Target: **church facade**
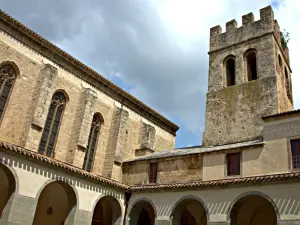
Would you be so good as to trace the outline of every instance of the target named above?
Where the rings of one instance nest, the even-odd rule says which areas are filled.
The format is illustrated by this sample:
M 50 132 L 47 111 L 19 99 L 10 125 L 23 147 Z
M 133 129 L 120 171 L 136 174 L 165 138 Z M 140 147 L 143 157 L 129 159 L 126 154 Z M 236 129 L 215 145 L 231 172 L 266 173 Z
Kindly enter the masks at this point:
M 219 25 L 210 29 L 208 89 L 206 100 L 206 119 L 202 145 L 175 149 L 175 139 L 178 126 L 114 84 L 2 11 L 0 11 L 0 204 L 0 225 L 7 225 L 121 225 L 182 225 L 257 225 L 261 224 L 276 225 L 289 225 L 300 224 L 300 111 L 294 109 L 288 47 L 272 9 L 270 5 L 260 10 L 260 20 L 255 20 L 252 13 L 242 16 L 242 26 L 238 27 L 235 20 L 227 22 L 225 33 Z

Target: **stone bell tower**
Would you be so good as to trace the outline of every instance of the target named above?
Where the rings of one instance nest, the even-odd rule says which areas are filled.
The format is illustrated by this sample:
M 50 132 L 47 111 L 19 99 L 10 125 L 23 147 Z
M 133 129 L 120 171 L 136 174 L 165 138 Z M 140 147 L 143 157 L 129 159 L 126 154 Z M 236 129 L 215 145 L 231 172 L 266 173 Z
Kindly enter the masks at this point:
M 238 27 L 235 19 L 226 23 L 226 31 L 222 33 L 221 26 L 216 26 L 210 29 L 209 69 L 208 90 L 206 98 L 206 118 L 205 131 L 203 135 L 203 146 L 212 146 L 247 141 L 262 137 L 263 116 L 293 110 L 293 105 L 291 79 L 291 70 L 289 60 L 289 51 L 285 40 L 276 21 L 271 6 L 260 9 L 260 20 L 255 21 L 252 13 L 242 16 L 242 26 Z

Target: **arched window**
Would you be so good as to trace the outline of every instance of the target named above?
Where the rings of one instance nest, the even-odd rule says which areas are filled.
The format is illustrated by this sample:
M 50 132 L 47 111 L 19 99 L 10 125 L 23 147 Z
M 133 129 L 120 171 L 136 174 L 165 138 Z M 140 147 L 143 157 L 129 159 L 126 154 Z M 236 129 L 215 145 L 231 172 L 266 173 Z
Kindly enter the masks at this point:
M 246 61 L 248 81 L 256 80 L 258 78 L 257 71 L 257 61 L 256 52 L 253 50 L 251 50 L 247 52 L 245 56 Z
M 286 92 L 287 96 L 292 103 L 292 93 L 290 80 L 288 72 L 286 66 L 285 68 L 285 84 Z
M 9 65 L 2 65 L 0 69 L 0 119 L 2 119 L 3 115 L 4 112 L 10 95 L 12 87 L 16 78 L 16 72 L 13 66 Z
M 282 66 L 282 60 L 280 55 L 278 55 L 278 61 L 281 68 Z
M 235 85 L 235 58 L 232 56 L 231 56 L 227 58 L 225 62 L 226 72 L 226 76 L 227 86 L 230 86 Z
M 56 92 L 53 96 L 51 102 L 45 125 L 43 132 L 41 141 L 39 147 L 39 153 L 44 154 L 50 157 L 54 157 L 54 147 L 57 137 L 60 125 L 61 120 L 65 106 L 66 102 L 66 98 L 64 94 L 61 92 Z
M 86 149 L 83 167 L 84 170 L 91 171 L 92 166 L 96 149 L 97 142 L 101 125 L 101 118 L 99 114 L 95 114 L 93 117 L 92 123 L 89 136 L 87 149 Z

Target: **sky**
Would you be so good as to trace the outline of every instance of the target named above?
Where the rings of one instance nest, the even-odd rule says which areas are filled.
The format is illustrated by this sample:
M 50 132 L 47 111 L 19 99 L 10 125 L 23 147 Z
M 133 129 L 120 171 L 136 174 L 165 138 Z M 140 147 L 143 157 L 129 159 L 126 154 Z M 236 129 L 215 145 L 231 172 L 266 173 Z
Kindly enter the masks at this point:
M 98 72 L 154 109 L 175 123 L 180 127 L 176 139 L 176 147 L 187 147 L 201 144 L 205 120 L 205 108 L 208 74 L 208 61 L 209 33 L 210 28 L 219 24 L 225 32 L 225 22 L 236 19 L 240 26 L 242 16 L 252 11 L 257 21 L 259 18 L 259 9 L 271 4 L 281 28 L 289 32 L 290 40 L 288 44 L 290 52 L 295 109 L 300 108 L 300 90 L 297 85 L 300 81 L 300 63 L 295 60 L 300 59 L 300 0 L 211 0 L 203 2 L 202 0 L 87 0 L 83 1 L 75 0 L 0 0 L 0 8 L 7 13 Z

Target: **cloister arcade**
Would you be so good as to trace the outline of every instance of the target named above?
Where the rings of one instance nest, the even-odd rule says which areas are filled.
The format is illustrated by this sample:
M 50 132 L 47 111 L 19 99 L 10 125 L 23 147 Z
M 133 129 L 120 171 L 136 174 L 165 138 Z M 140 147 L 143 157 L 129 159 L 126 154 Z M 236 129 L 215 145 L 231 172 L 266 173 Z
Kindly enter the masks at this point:
M 75 187 L 62 181 L 53 181 L 46 184 L 37 195 L 37 204 L 29 207 L 35 207 L 34 217 L 32 223 L 34 225 L 67 225 L 76 224 L 74 219 L 76 216 L 78 205 L 78 198 Z M 242 195 L 235 200 L 228 209 L 228 222 L 222 224 L 239 225 L 258 225 L 262 224 L 277 225 L 278 215 L 278 211 L 275 204 L 267 195 L 256 193 Z M 179 199 L 171 208 L 168 224 L 177 225 L 203 225 L 210 224 L 209 217 L 210 219 L 209 210 L 205 202 L 196 196 L 187 196 Z M 95 203 L 90 221 L 84 224 L 99 225 L 116 225 L 123 224 L 124 212 L 120 203 L 114 196 L 100 196 Z M 10 208 L 17 202 L 14 202 L 14 196 L 18 188 L 18 182 L 16 177 L 6 165 L 0 163 L 0 213 L 1 217 L 0 222 L 8 220 Z M 129 204 L 125 225 L 153 225 L 157 224 L 157 210 L 155 205 L 148 199 L 141 198 Z

